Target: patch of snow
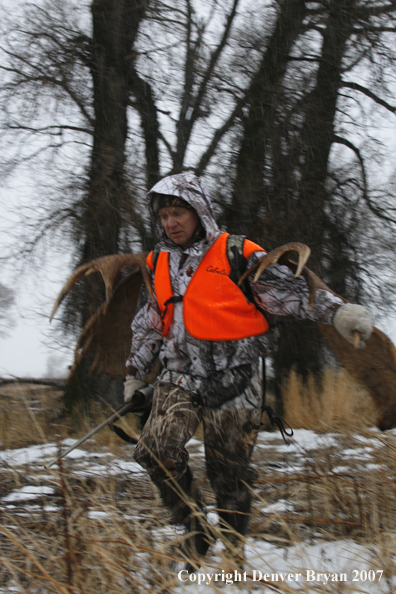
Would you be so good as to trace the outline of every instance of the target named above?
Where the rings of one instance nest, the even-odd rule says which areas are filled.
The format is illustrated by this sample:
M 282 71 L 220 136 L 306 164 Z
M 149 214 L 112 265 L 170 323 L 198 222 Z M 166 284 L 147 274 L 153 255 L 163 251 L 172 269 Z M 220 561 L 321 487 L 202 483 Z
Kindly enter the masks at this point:
M 77 440 L 70 438 L 66 438 L 62 441 L 62 445 L 68 447 L 70 447 L 74 445 L 77 441 Z
M 304 467 L 299 465 L 295 465 L 293 466 L 275 467 L 271 467 L 274 471 L 279 472 L 285 473 L 286 472 L 302 472 L 304 469 Z
M 274 446 L 278 452 L 293 453 L 300 453 L 305 451 L 321 449 L 321 448 L 326 449 L 338 446 L 338 443 L 335 438 L 326 434 L 317 434 L 311 430 L 297 429 L 294 432 L 294 437 L 288 439 L 289 445 Z
M 363 461 L 372 459 L 372 449 L 368 447 L 364 447 L 364 448 L 349 449 L 345 449 L 345 450 L 341 452 L 341 457 L 344 458 L 354 458 L 357 460 L 363 460 Z
M 33 445 L 29 447 L 10 450 L 5 450 L 0 452 L 0 462 L 4 462 L 11 466 L 17 466 L 35 463 L 44 458 L 51 458 L 55 457 L 57 453 L 57 447 L 53 444 L 45 444 L 43 445 Z
M 174 539 L 179 536 L 184 535 L 185 531 L 185 527 L 181 525 L 170 525 L 159 528 L 155 528 L 151 531 L 154 537 L 158 542 L 164 541 L 163 540 L 167 541 L 169 539 Z
M 307 544 L 299 544 L 289 547 L 280 547 L 272 543 L 258 540 L 248 539 L 246 550 L 246 573 L 256 580 L 248 579 L 244 583 L 244 577 L 241 573 L 241 581 L 226 583 L 227 578 L 232 582 L 237 576 L 233 573 L 222 572 L 220 557 L 215 557 L 219 567 L 214 569 L 212 564 L 200 569 L 191 581 L 182 573 L 181 577 L 185 582 L 179 581 L 174 591 L 178 594 L 186 592 L 193 594 L 211 594 L 219 586 L 224 586 L 227 593 L 243 593 L 252 592 L 252 587 L 258 587 L 257 592 L 263 592 L 264 584 L 258 580 L 264 575 L 266 579 L 273 580 L 276 591 L 294 591 L 309 594 L 320 591 L 348 592 L 348 594 L 384 594 L 394 590 L 396 579 L 393 577 L 387 580 L 381 575 L 381 557 L 372 545 L 369 549 L 350 540 L 345 540 Z M 218 583 L 208 583 L 208 578 L 205 574 L 211 575 L 213 580 L 216 573 L 218 574 Z M 215 552 L 220 551 L 221 547 L 216 543 Z M 368 578 L 371 569 L 372 581 Z
M 366 470 L 384 470 L 384 466 L 380 464 L 370 463 L 365 466 Z
M 351 470 L 352 469 L 348 466 L 336 466 L 338 467 L 334 467 L 332 470 L 333 473 L 341 473 L 350 472 Z
M 10 502 L 17 501 L 30 500 L 35 499 L 44 495 L 50 495 L 54 493 L 54 489 L 50 487 L 41 486 L 41 487 L 30 486 L 26 486 L 12 492 L 8 495 L 2 498 L 2 502 Z
M 379 439 L 371 438 L 367 438 L 366 436 L 358 434 L 353 434 L 353 439 L 355 440 L 359 443 L 368 445 L 376 449 L 382 448 L 386 445 Z
M 48 443 L 49 444 L 37 445 L 32 445 L 28 447 L 16 449 L 9 449 L 0 452 L 0 463 L 4 462 L 10 466 L 14 467 L 23 465 L 34 464 L 40 462 L 44 459 L 55 459 L 58 453 L 58 448 L 56 444 Z M 71 459 L 77 459 L 83 457 L 99 457 L 109 455 L 107 454 L 90 454 L 84 450 L 78 449 L 78 448 L 68 454 L 63 460 Z M 62 449 L 72 446 L 78 440 L 70 439 L 66 439 L 62 441 Z M 54 463 L 53 468 L 58 467 Z
M 284 499 L 280 499 L 275 503 L 269 505 L 261 509 L 261 512 L 264 513 L 270 514 L 276 512 L 288 512 L 292 511 L 294 507 L 292 503 Z
M 219 516 L 217 513 L 213 512 L 208 512 L 206 518 L 207 516 L 207 520 L 208 524 L 213 526 L 218 524 L 219 522 Z
M 128 474 L 141 475 L 147 473 L 140 465 L 135 462 L 130 462 L 117 459 L 118 460 L 113 460 L 107 464 L 95 464 L 97 465 L 90 464 L 88 468 L 84 469 L 74 470 L 73 474 L 82 478 L 86 478 L 93 475 L 102 476 L 102 477 L 108 475 L 113 476 L 123 474 Z
M 193 437 L 186 443 L 186 447 L 191 446 L 200 446 L 202 445 L 202 441 L 197 439 Z
M 320 583 L 325 583 L 327 574 L 329 586 L 335 586 L 335 582 L 332 582 L 331 573 L 335 579 L 345 577 L 351 592 L 366 592 L 371 594 L 389 591 L 389 587 L 384 578 L 379 579 L 381 573 L 376 573 L 373 582 L 368 579 L 367 574 L 368 570 L 381 570 L 381 563 L 376 557 L 374 547 L 369 548 L 358 544 L 352 540 L 346 540 L 308 544 L 299 544 L 286 548 L 281 548 L 270 543 L 249 539 L 249 544 L 247 548 L 247 559 L 251 567 L 264 573 L 301 573 L 299 581 L 317 588 Z M 297 587 L 296 581 L 287 581 L 289 586 Z M 317 575 L 322 573 L 321 578 Z M 356 581 L 352 580 L 357 577 Z
M 44 512 L 50 513 L 51 512 L 57 512 L 59 511 L 59 507 L 52 505 L 44 505 L 44 506 L 33 504 L 25 504 L 24 506 L 23 504 L 23 509 L 28 511 L 30 513 L 28 514 L 37 513 L 41 513 L 44 509 Z M 6 511 L 10 511 L 12 509 L 17 509 L 17 506 L 10 504 L 0 508 Z
M 257 438 L 257 442 L 264 441 L 270 441 L 276 439 L 282 439 L 280 432 L 277 431 L 275 432 L 261 431 L 263 432 L 259 432 Z
M 110 517 L 108 513 L 103 511 L 97 510 L 90 510 L 87 515 L 88 518 L 91 519 L 107 519 Z
M 15 593 L 19 593 L 21 592 L 20 588 L 16 585 L 14 585 L 14 580 L 12 583 L 8 584 L 7 585 L 5 588 L 0 588 L 0 594 L 9 594 L 15 592 Z

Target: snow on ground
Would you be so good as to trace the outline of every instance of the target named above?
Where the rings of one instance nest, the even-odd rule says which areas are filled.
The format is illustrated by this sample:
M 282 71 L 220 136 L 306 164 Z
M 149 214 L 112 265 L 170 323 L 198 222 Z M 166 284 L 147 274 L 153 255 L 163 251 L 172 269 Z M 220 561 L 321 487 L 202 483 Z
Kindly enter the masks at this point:
M 333 436 L 333 434 L 316 434 L 312 431 L 303 429 L 294 430 L 294 435 L 292 438 L 288 438 L 289 443 L 284 445 L 279 446 L 276 448 L 278 452 L 291 453 L 299 453 L 304 451 L 315 450 L 319 448 L 326 448 L 335 447 L 338 445 L 336 440 Z M 262 432 L 264 433 L 259 434 L 259 439 L 261 435 L 261 440 L 267 439 L 266 435 L 274 435 Z
M 7 496 L 2 498 L 1 501 L 6 503 L 10 502 L 31 500 L 36 499 L 44 495 L 49 495 L 54 493 L 54 489 L 50 487 L 44 486 L 37 487 L 35 486 L 27 486 L 13 491 Z
M 287 511 L 285 512 L 291 511 L 293 507 L 292 503 L 288 501 L 283 499 L 280 499 L 275 503 L 262 508 L 261 511 L 263 513 L 267 513 L 282 512 Z
M 35 464 L 39 463 L 43 464 L 47 464 L 58 457 L 58 446 L 55 444 L 48 443 L 50 444 L 34 445 L 28 447 L 16 449 L 11 449 L 0 451 L 0 465 L 2 461 L 9 466 L 15 467 L 23 465 Z M 108 454 L 91 454 L 84 450 L 76 448 L 67 455 L 69 459 L 74 459 L 96 457 Z M 61 442 L 62 449 L 63 451 L 75 444 L 78 440 L 66 439 Z
M 258 579 L 264 578 L 282 586 L 284 592 L 333 592 L 381 594 L 396 591 L 396 577 L 387 578 L 381 575 L 382 564 L 379 552 L 375 546 L 369 547 L 351 540 L 343 539 L 326 541 L 313 535 L 310 540 L 286 546 L 275 539 L 249 538 L 246 550 L 247 572 L 253 579 L 245 581 L 242 573 L 240 582 L 231 583 L 237 576 L 230 576 L 218 570 L 217 582 L 213 582 L 216 571 L 209 565 L 190 578 L 182 573 L 174 593 L 207 594 L 219 586 L 225 586 L 225 592 L 234 592 L 268 591 Z M 299 472 L 314 453 L 338 449 L 339 465 L 333 467 L 332 472 L 336 474 L 351 472 L 350 463 L 362 465 L 363 471 L 372 472 L 387 467 L 378 463 L 375 457 L 384 445 L 374 432 L 368 435 L 353 435 L 348 438 L 335 433 L 322 435 L 306 430 L 296 430 L 289 446 L 284 444 L 278 433 L 261 432 L 258 437 L 256 463 L 258 473 L 266 465 L 275 476 L 282 477 L 289 473 Z M 0 452 L 0 471 L 7 474 L 17 471 L 31 484 L 14 489 L 0 499 L 0 510 L 6 512 L 8 517 L 23 517 L 44 511 L 50 514 L 59 510 L 55 489 L 51 484 L 53 474 L 47 470 L 46 465 L 57 456 L 58 446 L 52 443 Z M 108 452 L 90 453 L 79 447 L 64 458 L 64 465 L 69 475 L 81 479 L 94 476 L 107 477 L 123 477 L 127 480 L 141 480 L 145 473 L 132 459 L 132 446 L 124 446 L 124 458 L 115 456 Z M 260 515 L 281 518 L 282 514 L 296 514 L 293 503 L 283 497 L 269 504 L 262 500 L 254 502 Z M 91 507 L 87 517 L 93 521 L 104 522 L 111 521 L 113 512 L 104 508 Z M 204 449 L 201 441 L 194 438 L 187 444 L 194 463 L 203 462 Z M 220 555 L 222 543 L 218 540 L 210 561 L 221 565 Z M 208 505 L 208 519 L 211 525 L 218 524 L 218 514 Z M 166 528 L 156 530 L 159 538 L 166 538 L 173 530 Z M 10 580 L 7 590 L 0 588 L 0 593 L 11 592 L 20 593 Z M 63 451 L 77 442 L 68 438 L 61 443 Z M 392 440 L 396 435 L 394 431 L 388 434 Z M 138 516 L 130 516 L 136 521 Z M 52 467 L 56 472 L 57 464 Z

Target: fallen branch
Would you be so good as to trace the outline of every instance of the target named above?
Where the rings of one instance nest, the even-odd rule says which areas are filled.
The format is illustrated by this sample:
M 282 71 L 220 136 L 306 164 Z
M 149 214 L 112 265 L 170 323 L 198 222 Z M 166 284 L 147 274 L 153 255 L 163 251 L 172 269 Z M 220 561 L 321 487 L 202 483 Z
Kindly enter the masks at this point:
M 14 377 L 10 378 L 0 378 L 0 386 L 12 384 L 27 384 L 40 385 L 58 388 L 58 389 L 63 390 L 66 388 L 66 379 L 51 379 L 29 378 L 25 378 Z

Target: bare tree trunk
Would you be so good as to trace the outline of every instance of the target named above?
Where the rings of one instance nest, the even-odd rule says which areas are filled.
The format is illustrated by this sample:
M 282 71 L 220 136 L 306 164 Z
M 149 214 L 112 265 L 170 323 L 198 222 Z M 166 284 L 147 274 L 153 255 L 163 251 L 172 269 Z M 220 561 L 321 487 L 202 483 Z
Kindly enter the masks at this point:
M 353 0 L 338 0 L 329 5 L 330 11 L 323 37 L 323 44 L 316 82 L 316 86 L 308 98 L 305 121 L 302 131 L 302 152 L 303 162 L 297 202 L 293 212 L 295 235 L 287 240 L 296 240 L 308 244 L 312 251 L 309 266 L 322 277 L 326 274 L 323 268 L 323 250 L 328 240 L 326 236 L 326 208 L 328 197 L 325 186 L 328 170 L 329 155 L 334 138 L 334 127 L 338 94 L 341 82 L 342 64 L 347 44 L 353 29 Z M 311 372 L 316 375 L 322 369 L 323 359 L 323 339 L 314 325 L 301 323 L 294 320 L 285 320 L 278 340 L 274 358 L 274 364 L 278 386 L 284 374 L 294 366 L 297 372 L 306 377 Z M 340 278 L 337 289 L 343 284 Z
M 312 252 L 310 264 L 317 273 L 321 273 L 322 253 L 325 239 L 323 231 L 326 227 L 325 209 L 328 199 L 325 186 L 327 177 L 329 156 L 334 139 L 334 127 L 338 95 L 341 84 L 342 63 L 345 53 L 348 40 L 352 33 L 354 21 L 353 8 L 355 4 L 353 0 L 338 0 L 329 4 L 329 14 L 326 28 L 323 34 L 323 44 L 315 88 L 308 98 L 308 108 L 306 112 L 305 123 L 302 133 L 302 154 L 304 158 L 304 164 L 302 170 L 297 213 L 298 219 L 298 239 L 310 245 Z
M 94 139 L 92 149 L 87 192 L 84 201 L 82 226 L 83 240 L 80 264 L 87 262 L 98 257 L 118 252 L 123 206 L 131 199 L 125 177 L 125 145 L 127 137 L 127 109 L 129 102 L 129 80 L 131 63 L 133 59 L 132 50 L 141 20 L 144 16 L 146 8 L 146 0 L 93 0 L 91 6 L 93 29 L 93 34 L 90 66 L 93 84 L 93 101 L 95 117 L 94 128 Z M 86 305 L 82 313 L 83 326 L 103 300 L 102 285 L 90 278 L 84 289 L 86 301 Z
M 243 122 L 244 132 L 237 160 L 236 175 L 232 203 L 226 215 L 227 229 L 232 233 L 248 234 L 250 238 L 257 241 L 262 238 L 263 232 L 260 223 L 259 210 L 265 201 L 264 170 L 269 133 L 274 117 L 275 104 L 277 96 L 277 87 L 283 79 L 288 64 L 289 52 L 296 39 L 301 32 L 303 20 L 306 14 L 305 0 L 286 0 L 281 6 L 281 10 L 274 30 L 259 68 L 253 78 L 247 94 L 247 102 L 249 106 L 249 113 Z
M 135 106 L 140 115 L 142 128 L 145 144 L 145 150 L 147 174 L 147 188 L 151 189 L 160 178 L 159 148 L 158 144 L 159 140 L 159 125 L 157 109 L 151 85 L 137 74 L 136 70 L 132 69 L 130 79 L 130 91 L 135 97 Z
M 120 236 L 123 222 L 122 210 L 131 208 L 132 197 L 129 191 L 125 173 L 125 146 L 128 132 L 127 115 L 130 92 L 130 73 L 133 66 L 133 47 L 140 24 L 145 15 L 147 0 L 93 0 L 91 7 L 93 30 L 91 49 L 90 69 L 93 83 L 94 131 L 87 190 L 82 200 L 82 220 L 79 227 L 81 248 L 80 264 L 102 256 L 118 253 Z M 76 404 L 89 406 L 89 400 L 93 395 L 107 400 L 110 387 L 108 378 L 88 378 L 88 371 L 92 362 L 89 358 L 82 362 L 73 384 L 68 386 L 65 397 L 68 408 L 73 409 Z M 104 300 L 104 288 L 101 279 L 92 274 L 70 294 L 67 306 L 78 317 L 81 329 Z

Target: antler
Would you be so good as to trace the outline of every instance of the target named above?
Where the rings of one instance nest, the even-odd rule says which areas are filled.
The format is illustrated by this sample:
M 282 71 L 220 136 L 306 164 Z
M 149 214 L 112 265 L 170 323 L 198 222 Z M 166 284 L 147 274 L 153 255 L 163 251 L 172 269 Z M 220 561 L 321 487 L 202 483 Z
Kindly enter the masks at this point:
M 320 289 L 327 291 L 346 301 L 332 290 L 313 272 L 305 266 L 311 251 L 309 247 L 304 244 L 296 242 L 292 242 L 277 248 L 266 254 L 248 270 L 242 275 L 238 283 L 240 285 L 247 276 L 256 270 L 253 282 L 257 282 L 258 278 L 269 265 L 279 262 L 280 264 L 285 265 L 292 271 L 295 277 L 303 276 L 308 284 L 310 292 L 310 304 L 312 309 L 314 308 L 316 291 Z M 286 256 L 292 252 L 298 252 L 299 256 L 298 263 L 291 260 Z
M 94 260 L 77 268 L 68 280 L 62 289 L 54 305 L 50 318 L 52 320 L 60 304 L 73 285 L 84 276 L 87 276 L 95 272 L 100 272 L 105 285 L 106 295 L 106 304 L 110 302 L 113 292 L 114 282 L 119 273 L 125 268 L 134 267 L 138 267 L 143 277 L 151 297 L 154 299 L 150 277 L 146 267 L 145 260 L 147 253 L 141 253 L 136 255 L 132 254 L 120 254 L 105 256 Z
M 313 272 L 308 268 L 304 266 L 301 272 L 301 276 L 303 276 L 307 282 L 310 292 L 310 305 L 313 310 L 315 303 L 315 295 L 317 290 L 324 290 L 331 293 L 336 296 L 342 299 L 345 303 L 347 302 L 344 298 L 333 291 Z M 287 259 L 286 261 L 282 261 L 282 264 L 286 265 L 293 273 L 297 271 L 298 265 L 297 263 L 291 260 Z
M 238 284 L 239 286 L 247 276 L 253 272 L 256 271 L 253 281 L 255 283 L 263 272 L 269 265 L 277 263 L 282 258 L 282 264 L 286 264 L 288 263 L 283 261 L 285 254 L 292 252 L 298 252 L 299 256 L 299 261 L 295 273 L 295 277 L 298 277 L 301 273 L 310 255 L 311 251 L 307 245 L 297 242 L 292 242 L 277 248 L 266 254 L 240 277 Z

